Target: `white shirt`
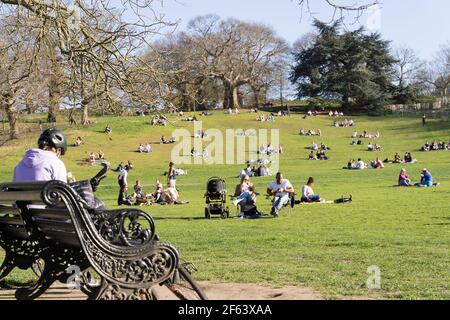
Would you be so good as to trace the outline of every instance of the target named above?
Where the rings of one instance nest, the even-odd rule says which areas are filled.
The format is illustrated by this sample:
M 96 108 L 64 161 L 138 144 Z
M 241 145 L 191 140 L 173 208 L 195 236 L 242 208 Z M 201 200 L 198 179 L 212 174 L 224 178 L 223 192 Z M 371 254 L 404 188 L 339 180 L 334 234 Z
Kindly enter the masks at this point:
M 285 179 L 280 183 L 282 184 L 278 184 L 276 180 L 271 183 L 269 187 L 270 190 L 275 191 L 280 189 L 284 189 L 284 190 L 292 188 L 292 185 L 289 180 Z M 285 196 L 289 194 L 288 192 L 278 192 L 277 191 L 276 196 L 280 197 Z
M 302 196 L 308 198 L 310 196 L 314 195 L 314 191 L 313 190 L 310 186 L 306 185 L 304 187 L 303 185 L 302 192 Z
M 365 169 L 365 163 L 363 161 L 359 161 L 359 163 L 358 161 L 356 167 L 361 170 Z
M 121 180 L 123 180 L 124 183 L 127 184 L 127 181 L 128 171 L 124 169 L 123 168 L 120 172 L 118 179 Z

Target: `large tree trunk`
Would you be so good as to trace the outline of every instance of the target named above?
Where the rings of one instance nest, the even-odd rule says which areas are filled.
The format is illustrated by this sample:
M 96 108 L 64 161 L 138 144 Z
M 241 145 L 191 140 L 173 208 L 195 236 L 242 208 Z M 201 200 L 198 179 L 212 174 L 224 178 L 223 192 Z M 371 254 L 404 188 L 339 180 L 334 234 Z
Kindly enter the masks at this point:
M 53 123 L 57 123 L 57 118 L 59 114 L 59 110 L 61 101 L 61 80 L 62 74 L 61 69 L 60 62 L 57 56 L 57 53 L 53 53 L 55 54 L 51 57 L 51 74 L 49 84 L 49 95 L 50 103 L 48 115 L 48 122 Z
M 13 94 L 8 94 L 2 98 L 4 98 L 5 112 L 6 110 L 6 112 L 10 128 L 10 139 L 18 139 L 19 132 L 18 123 L 18 112 L 13 98 Z
M 83 99 L 82 103 L 82 108 L 81 125 L 83 125 L 84 126 L 90 124 L 90 122 L 88 110 L 88 101 Z
M 260 103 L 261 89 L 262 88 L 259 88 L 252 86 L 252 90 L 254 98 L 254 106 L 255 108 L 259 108 Z
M 89 113 L 89 107 L 88 107 L 91 100 L 92 99 L 88 97 L 85 89 L 83 85 L 82 84 L 81 92 L 81 96 L 82 100 L 81 103 L 81 109 L 82 113 L 81 118 L 81 125 L 85 126 L 86 125 L 90 124 Z

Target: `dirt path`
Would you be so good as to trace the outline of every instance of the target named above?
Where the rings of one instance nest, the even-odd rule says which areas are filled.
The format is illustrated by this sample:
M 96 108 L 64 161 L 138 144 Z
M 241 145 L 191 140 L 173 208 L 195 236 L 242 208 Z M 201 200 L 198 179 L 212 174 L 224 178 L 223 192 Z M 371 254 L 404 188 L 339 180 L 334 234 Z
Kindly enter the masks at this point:
M 210 300 L 321 300 L 322 296 L 310 288 L 290 287 L 280 288 L 278 289 L 250 284 L 223 284 L 207 282 L 200 283 L 205 290 Z M 87 298 L 80 291 L 70 291 L 62 285 L 58 283 L 43 296 L 38 300 L 82 300 Z M 8 290 L 0 289 L 0 300 L 14 300 L 14 290 Z M 160 295 L 162 299 L 170 299 L 170 295 L 161 289 Z

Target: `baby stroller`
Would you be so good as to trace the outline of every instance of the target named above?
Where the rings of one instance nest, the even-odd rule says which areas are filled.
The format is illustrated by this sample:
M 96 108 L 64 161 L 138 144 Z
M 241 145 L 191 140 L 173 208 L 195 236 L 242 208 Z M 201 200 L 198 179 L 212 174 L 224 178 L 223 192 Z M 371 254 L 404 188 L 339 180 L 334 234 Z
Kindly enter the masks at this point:
M 229 209 L 226 205 L 226 194 L 227 196 L 226 184 L 224 180 L 217 177 L 213 177 L 208 180 L 206 188 L 206 195 L 205 193 L 206 203 L 209 206 L 205 210 L 205 219 L 211 219 L 211 216 L 216 215 L 220 215 L 223 220 L 229 217 Z

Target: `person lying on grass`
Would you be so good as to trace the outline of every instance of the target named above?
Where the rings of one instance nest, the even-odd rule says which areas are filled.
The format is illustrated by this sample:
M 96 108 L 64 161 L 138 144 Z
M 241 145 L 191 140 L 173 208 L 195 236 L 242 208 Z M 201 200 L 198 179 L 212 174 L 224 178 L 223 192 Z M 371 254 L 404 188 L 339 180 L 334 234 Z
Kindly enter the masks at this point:
M 377 159 L 371 163 L 371 168 L 376 169 L 384 169 L 385 167 L 383 161 L 382 162 L 379 158 L 375 158 Z
M 436 187 L 440 185 L 440 183 L 434 183 L 433 181 L 433 177 L 431 173 L 427 168 L 423 169 L 421 176 L 421 182 L 416 184 L 415 186 L 420 187 Z
M 321 202 L 321 200 L 320 195 L 315 194 L 313 190 L 313 188 L 315 184 L 314 178 L 310 177 L 308 180 L 307 184 L 302 188 L 302 194 L 301 201 L 304 203 L 308 203 Z

